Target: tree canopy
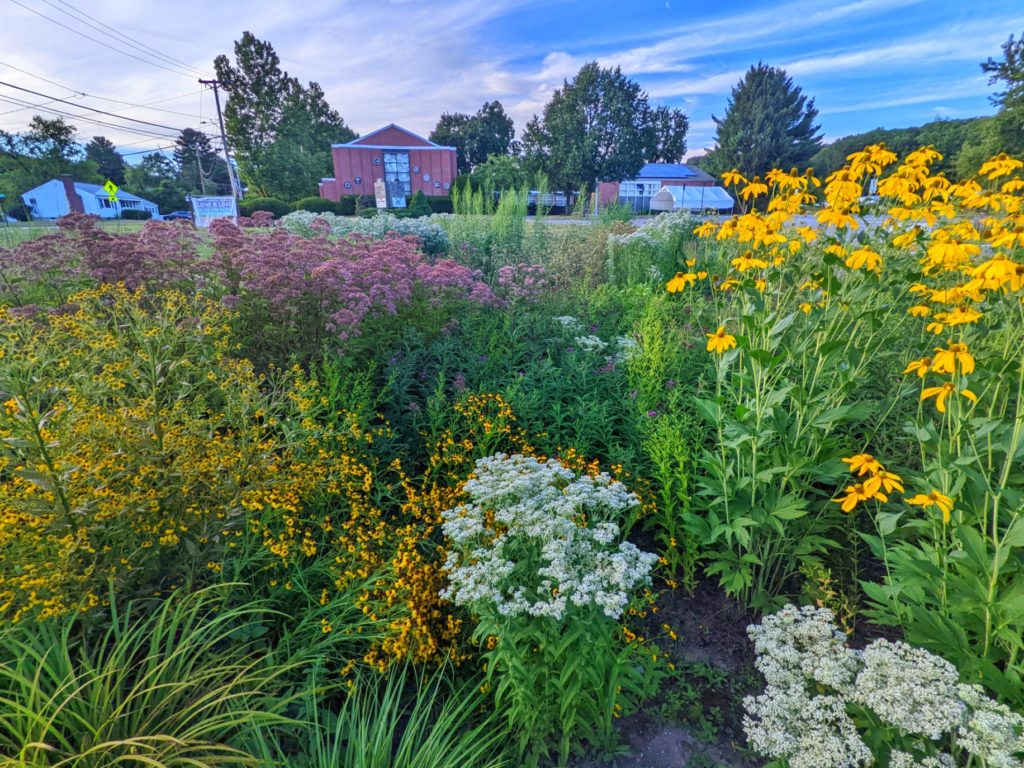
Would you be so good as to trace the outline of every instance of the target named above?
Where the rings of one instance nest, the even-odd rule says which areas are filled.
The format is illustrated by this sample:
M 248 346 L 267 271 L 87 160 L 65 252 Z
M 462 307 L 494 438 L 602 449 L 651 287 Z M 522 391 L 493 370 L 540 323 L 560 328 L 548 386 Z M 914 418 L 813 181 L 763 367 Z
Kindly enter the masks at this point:
M 998 60 L 990 58 L 981 64 L 982 70 L 989 75 L 989 85 L 1000 85 L 1004 88 L 992 97 L 993 102 L 1000 110 L 989 127 L 990 141 L 986 151 L 990 156 L 1002 150 L 1014 154 L 1024 153 L 1024 33 L 1018 40 L 1012 34 L 1002 47 L 1003 58 Z
M 224 54 L 214 60 L 217 77 L 229 95 L 224 110 L 226 130 L 242 179 L 255 195 L 292 199 L 315 193 L 319 179 L 332 172 L 331 143 L 348 141 L 356 137 L 338 113 L 330 107 L 320 86 L 313 81 L 304 87 L 281 68 L 279 58 L 271 44 L 246 31 L 234 45 L 234 63 Z
M 712 173 L 719 174 L 735 168 L 748 177 L 764 174 L 773 168 L 804 167 L 821 147 L 820 129 L 815 123 L 818 111 L 813 103 L 782 69 L 759 63 L 747 71 L 743 78 L 732 90 L 724 117 L 713 117 L 716 124 L 716 144 L 701 164 Z
M 444 113 L 428 138 L 435 143 L 455 147 L 457 151 L 459 175 L 468 173 L 494 155 L 506 155 L 518 152 L 518 144 L 514 141 L 515 133 L 514 122 L 505 112 L 499 101 L 485 103 L 474 115 L 459 113 Z
M 100 175 L 120 186 L 125 183 L 125 174 L 126 164 L 122 155 L 117 152 L 114 143 L 102 136 L 95 136 L 85 147 L 86 158 L 96 163 Z
M 214 149 L 208 136 L 200 131 L 190 128 L 185 128 L 180 133 L 175 143 L 173 154 L 178 179 L 184 191 L 205 195 L 230 195 L 232 191 L 226 163 L 221 155 Z
M 534 116 L 528 124 L 523 135 L 523 145 L 528 169 L 546 172 L 555 188 L 593 190 L 599 180 L 617 181 L 636 176 L 646 161 L 657 159 L 680 159 L 684 151 L 688 121 L 680 111 L 666 108 L 651 109 L 647 94 L 618 68 L 602 68 L 594 61 L 584 65 L 572 81 L 566 81 L 553 95 L 541 116 Z
M 0 192 L 13 199 L 22 193 L 62 174 L 71 174 L 77 181 L 102 182 L 96 163 L 86 158 L 86 151 L 78 139 L 76 128 L 60 117 L 50 119 L 37 115 L 31 119 L 26 131 L 18 133 L 0 132 Z

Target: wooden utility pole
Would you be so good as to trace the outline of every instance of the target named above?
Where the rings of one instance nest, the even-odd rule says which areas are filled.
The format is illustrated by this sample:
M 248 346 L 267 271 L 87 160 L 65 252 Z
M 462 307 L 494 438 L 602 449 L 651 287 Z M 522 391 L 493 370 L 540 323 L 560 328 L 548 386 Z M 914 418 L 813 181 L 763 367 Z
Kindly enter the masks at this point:
M 236 201 L 236 206 L 242 197 L 240 184 L 235 174 L 229 154 L 226 133 L 219 99 L 218 80 L 206 80 L 200 79 L 199 83 L 204 85 L 211 86 L 213 90 L 221 135 L 224 154 L 233 195 Z

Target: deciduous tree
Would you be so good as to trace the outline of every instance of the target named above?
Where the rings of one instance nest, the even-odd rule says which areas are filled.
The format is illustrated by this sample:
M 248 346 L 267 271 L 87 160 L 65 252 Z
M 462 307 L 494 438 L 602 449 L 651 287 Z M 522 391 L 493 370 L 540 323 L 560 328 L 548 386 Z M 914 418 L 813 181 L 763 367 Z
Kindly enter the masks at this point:
M 518 152 L 519 146 L 514 140 L 515 132 L 513 120 L 506 114 L 500 101 L 485 102 L 475 115 L 460 113 L 444 113 L 429 137 L 431 141 L 458 149 L 458 174 L 467 174 L 493 155 L 506 155 Z
M 522 137 L 528 168 L 546 172 L 555 188 L 593 190 L 600 180 L 614 181 L 634 177 L 649 158 L 678 157 L 685 145 L 686 118 L 675 110 L 651 110 L 646 92 L 617 68 L 602 69 L 595 61 L 584 66 L 571 82 L 567 81 L 553 95 L 541 116 L 533 116 Z
M 271 44 L 246 31 L 234 46 L 234 63 L 225 55 L 217 56 L 214 65 L 218 78 L 229 95 L 224 111 L 227 134 L 242 178 L 254 194 L 292 199 L 314 193 L 319 180 L 331 167 L 331 143 L 348 141 L 356 137 L 337 112 L 330 108 L 319 85 L 311 82 L 306 88 L 281 68 L 279 58 Z

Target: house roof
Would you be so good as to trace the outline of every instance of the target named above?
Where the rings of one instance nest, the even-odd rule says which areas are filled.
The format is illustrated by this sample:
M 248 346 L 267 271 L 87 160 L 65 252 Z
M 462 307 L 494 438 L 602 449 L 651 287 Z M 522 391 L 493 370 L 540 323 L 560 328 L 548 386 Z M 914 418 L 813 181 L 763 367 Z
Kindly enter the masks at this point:
M 108 197 L 108 193 L 101 185 L 81 182 L 74 182 L 74 186 L 76 191 L 79 195 L 88 194 L 104 198 Z M 146 203 L 152 205 L 157 205 L 148 200 L 124 191 L 123 189 L 119 189 L 117 193 L 117 198 L 122 201 L 128 200 Z
M 332 147 L 386 148 L 391 147 L 403 149 L 420 148 L 453 149 L 455 148 L 438 144 L 394 123 L 390 124 L 348 142 L 332 144 Z M 369 140 L 378 135 L 388 131 L 397 131 L 409 137 L 411 141 L 404 145 L 384 144 L 377 144 Z
M 713 180 L 713 177 L 695 166 L 671 163 L 648 163 L 642 168 L 637 177 L 641 179 L 681 179 L 706 181 Z

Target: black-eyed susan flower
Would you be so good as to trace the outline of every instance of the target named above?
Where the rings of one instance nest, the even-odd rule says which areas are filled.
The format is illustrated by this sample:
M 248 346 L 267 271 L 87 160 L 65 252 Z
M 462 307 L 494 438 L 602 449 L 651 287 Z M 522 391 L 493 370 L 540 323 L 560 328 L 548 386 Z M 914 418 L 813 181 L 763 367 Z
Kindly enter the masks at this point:
M 946 413 L 946 403 L 950 396 L 954 394 L 959 394 L 968 399 L 973 403 L 977 403 L 977 395 L 968 389 L 964 389 L 957 391 L 951 381 L 939 386 L 925 388 L 922 392 L 921 397 L 922 401 L 932 397 L 936 397 L 936 408 L 939 413 Z
M 919 493 L 912 497 L 905 500 L 908 504 L 924 508 L 935 507 L 939 509 L 943 516 L 943 522 L 947 524 L 949 523 L 953 506 L 953 500 L 949 497 L 937 490 L 933 490 L 927 494 Z
M 917 360 L 910 362 L 907 367 L 903 372 L 905 374 L 916 372 L 918 376 L 922 378 L 932 369 L 933 363 L 933 359 L 927 356 Z
M 947 349 L 936 348 L 934 357 L 933 370 L 938 373 L 954 374 L 958 366 L 961 373 L 967 375 L 975 371 L 975 361 L 966 344 L 953 342 L 949 342 Z
M 736 347 L 737 343 L 735 337 L 725 332 L 725 325 L 718 327 L 714 333 L 706 333 L 708 340 L 707 347 L 707 351 L 719 354 Z
M 883 470 L 883 466 L 875 457 L 868 453 L 863 453 L 842 459 L 843 462 L 849 465 L 850 472 L 862 476 L 866 474 L 875 474 Z
M 666 289 L 669 293 L 673 293 L 681 291 L 696 281 L 697 275 L 693 273 L 688 273 L 678 272 L 666 283 Z
M 887 497 L 877 489 L 874 490 L 867 488 L 865 483 L 856 483 L 848 486 L 845 490 L 846 496 L 842 498 L 835 499 L 835 502 L 840 504 L 841 508 L 844 513 L 849 513 L 853 511 L 859 503 L 873 499 L 884 502 L 889 501 Z

